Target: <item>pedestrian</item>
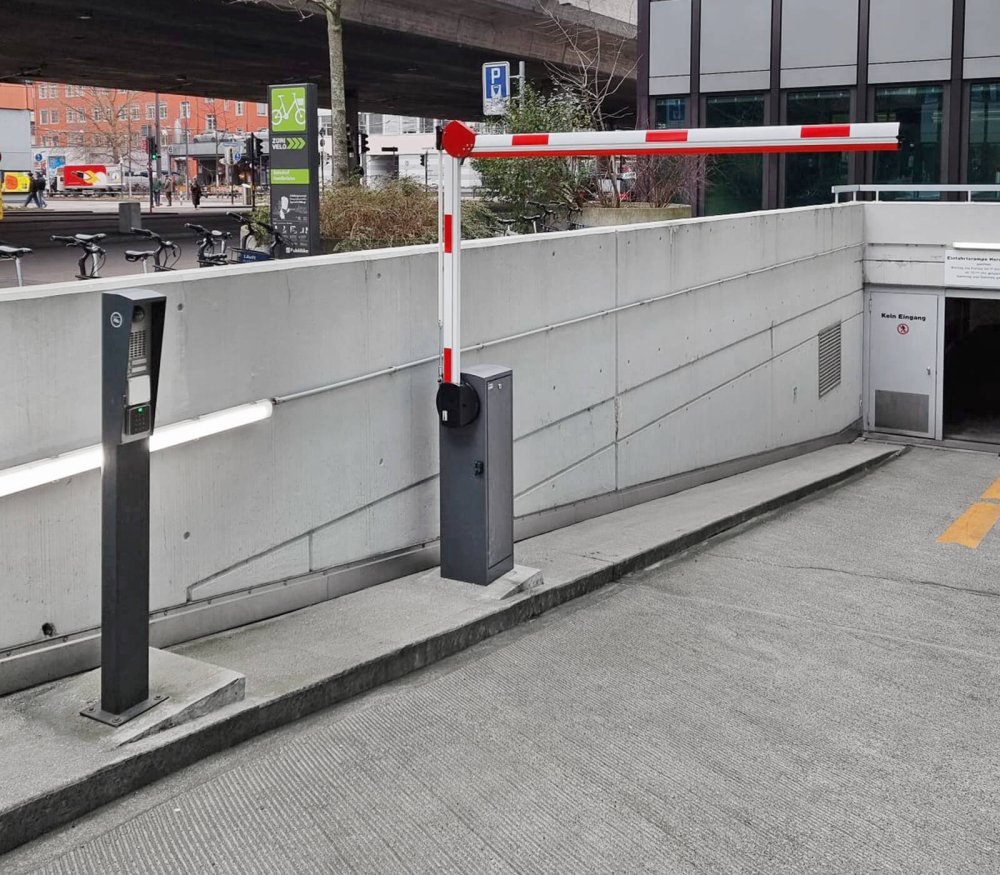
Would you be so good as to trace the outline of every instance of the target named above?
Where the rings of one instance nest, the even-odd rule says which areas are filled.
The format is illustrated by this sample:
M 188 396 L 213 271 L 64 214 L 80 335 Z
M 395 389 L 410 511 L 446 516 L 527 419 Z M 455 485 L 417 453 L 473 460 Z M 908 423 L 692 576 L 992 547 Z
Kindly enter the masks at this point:
M 159 176 L 154 176 L 151 183 L 153 196 L 154 205 L 159 206 L 161 197 L 162 183 Z
M 163 188 L 166 195 L 167 203 L 168 206 L 172 206 L 172 200 L 175 187 L 175 181 L 172 173 L 168 173 L 164 182 Z
M 45 208 L 45 203 L 43 198 L 44 184 L 44 180 L 41 176 L 41 174 L 36 172 L 29 177 L 29 193 L 25 203 L 25 207 L 29 206 L 33 200 L 38 208 Z
M 195 179 L 190 188 L 191 199 L 194 207 L 198 209 L 202 194 L 202 189 L 197 179 Z

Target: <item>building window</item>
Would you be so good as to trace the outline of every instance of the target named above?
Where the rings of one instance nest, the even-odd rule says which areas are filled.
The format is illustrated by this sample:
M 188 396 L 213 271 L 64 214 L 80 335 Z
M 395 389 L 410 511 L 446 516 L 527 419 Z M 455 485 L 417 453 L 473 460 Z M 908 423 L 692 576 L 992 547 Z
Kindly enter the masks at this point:
M 235 104 L 235 114 L 238 118 L 244 116 L 245 106 L 243 101 L 237 101 Z
M 40 116 L 40 123 L 44 125 L 49 124 L 49 114 L 48 110 L 41 110 L 39 114 Z
M 874 183 L 899 184 L 932 184 L 941 182 L 943 88 L 938 85 L 925 86 L 897 86 L 875 89 L 874 122 L 900 122 L 900 149 L 896 152 L 875 152 Z M 930 193 L 922 197 L 939 199 L 938 193 Z M 887 200 L 898 196 L 888 193 L 881 196 Z M 899 197 L 910 199 L 915 195 L 900 193 Z
M 166 120 L 168 115 L 168 106 L 164 103 L 159 103 L 159 118 L 162 120 Z
M 714 215 L 759 210 L 763 207 L 763 161 L 761 155 L 733 155 L 717 155 L 709 166 L 709 179 L 705 196 L 705 214 Z M 758 126 L 764 124 L 764 96 L 759 94 L 713 95 L 707 98 L 705 127 L 729 127 Z
M 102 120 L 102 110 L 96 107 L 92 109 L 92 119 L 94 122 L 98 122 Z
M 849 154 L 845 152 L 817 152 L 813 153 L 789 154 L 785 156 L 785 187 L 784 206 L 794 207 L 832 202 L 831 186 L 848 184 Z M 791 125 L 850 123 L 850 92 L 846 90 L 824 91 L 793 92 L 787 95 L 786 122 Z
M 206 131 L 212 132 L 216 130 L 216 116 L 213 114 L 207 114 L 205 119 L 206 127 Z
M 140 111 L 138 105 L 131 105 L 129 108 L 129 116 L 131 120 L 136 121 L 140 118 Z
M 73 97 L 73 86 L 67 84 L 64 87 L 64 95 L 67 99 Z
M 180 104 L 180 119 L 190 119 L 190 101 L 182 101 Z
M 148 125 L 142 125 L 142 137 L 147 138 L 152 135 L 152 126 Z
M 257 117 L 266 117 L 268 114 L 268 105 L 265 103 L 256 103 L 257 111 Z
M 658 129 L 685 128 L 689 126 L 688 107 L 688 100 L 684 97 L 656 97 L 654 103 L 654 127 Z
M 1000 82 L 972 83 L 970 90 L 969 149 L 967 182 L 978 184 L 1000 184 Z
M 145 105 L 145 116 L 147 120 L 155 120 L 155 105 L 150 103 Z
M 60 114 L 58 110 L 52 109 L 49 114 L 51 124 L 58 124 L 60 119 L 59 118 Z

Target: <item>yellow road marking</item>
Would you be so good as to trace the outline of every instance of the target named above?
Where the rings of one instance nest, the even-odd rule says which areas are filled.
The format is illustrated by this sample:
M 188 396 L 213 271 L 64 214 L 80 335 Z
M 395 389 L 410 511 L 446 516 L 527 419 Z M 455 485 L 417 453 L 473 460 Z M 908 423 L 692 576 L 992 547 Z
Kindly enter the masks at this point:
M 988 504 L 978 502 L 969 507 L 938 539 L 938 543 L 955 543 L 970 548 L 975 549 L 1000 519 L 1000 505 Z M 991 485 L 987 492 L 996 488 L 1000 491 L 999 481 Z
M 985 500 L 989 500 L 1000 501 L 1000 478 L 997 478 L 987 489 L 982 495 L 981 498 Z

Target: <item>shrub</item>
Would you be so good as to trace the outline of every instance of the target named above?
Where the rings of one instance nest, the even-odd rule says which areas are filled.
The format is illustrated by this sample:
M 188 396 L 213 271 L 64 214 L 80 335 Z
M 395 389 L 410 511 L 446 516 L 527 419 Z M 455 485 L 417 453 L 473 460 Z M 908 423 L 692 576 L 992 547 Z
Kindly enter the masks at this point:
M 427 191 L 421 183 L 405 178 L 390 181 L 377 188 L 369 188 L 354 184 L 347 184 L 328 189 L 320 195 L 320 231 L 324 249 L 328 253 L 432 243 L 437 242 L 437 195 L 435 191 Z M 463 203 L 462 233 L 465 239 L 493 236 L 496 232 L 496 223 L 490 210 L 480 203 L 467 201 Z M 268 209 L 265 205 L 260 217 L 267 219 Z

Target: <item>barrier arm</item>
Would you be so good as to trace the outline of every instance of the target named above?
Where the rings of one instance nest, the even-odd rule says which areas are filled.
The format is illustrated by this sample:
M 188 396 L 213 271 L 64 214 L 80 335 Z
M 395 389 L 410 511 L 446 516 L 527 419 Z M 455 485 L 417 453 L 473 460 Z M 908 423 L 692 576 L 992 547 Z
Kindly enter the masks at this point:
M 460 121 L 451 121 L 442 134 L 442 172 L 439 178 L 440 232 L 439 311 L 441 342 L 441 381 L 459 385 L 461 377 L 460 267 L 461 227 L 461 161 L 469 157 L 478 159 L 650 155 L 692 155 L 862 151 L 897 151 L 899 123 L 864 123 L 751 127 L 510 134 L 478 134 Z
M 462 123 L 453 121 L 444 130 L 441 139 L 439 193 L 439 331 L 441 340 L 440 377 L 436 401 L 439 421 L 441 576 L 484 586 L 514 568 L 513 525 L 513 370 L 507 366 L 480 364 L 463 372 L 461 360 L 461 163 L 465 158 L 500 159 L 566 156 L 593 156 L 897 150 L 899 125 L 894 123 L 667 130 L 480 135 Z

